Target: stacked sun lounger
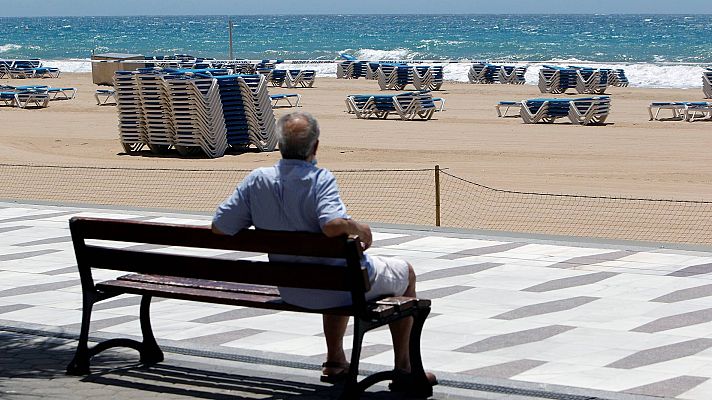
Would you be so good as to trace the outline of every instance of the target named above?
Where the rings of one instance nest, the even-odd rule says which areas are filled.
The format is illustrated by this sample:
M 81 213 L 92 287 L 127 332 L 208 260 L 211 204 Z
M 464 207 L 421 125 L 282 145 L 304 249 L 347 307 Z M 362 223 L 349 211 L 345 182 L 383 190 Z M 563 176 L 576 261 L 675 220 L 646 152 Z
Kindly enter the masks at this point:
M 261 151 L 273 151 L 277 142 L 275 121 L 265 76 L 259 75 L 226 75 L 221 71 L 148 68 L 132 72 L 118 71 L 115 76 L 115 92 L 119 113 L 120 141 L 127 152 L 139 151 L 145 144 L 155 153 L 163 153 L 173 146 L 180 155 L 204 154 L 210 157 L 221 157 L 229 147 L 244 149 L 252 145 Z
M 383 63 L 378 66 L 376 71 L 379 87 L 383 90 L 402 90 L 408 85 L 413 85 L 416 90 L 439 90 L 443 83 L 443 66 L 415 66 L 400 64 Z
M 13 79 L 36 78 L 58 78 L 61 72 L 58 68 L 43 66 L 40 60 L 0 60 L 0 78 L 7 76 L 8 77 Z
M 703 73 L 703 89 L 704 97 L 707 98 L 712 98 L 712 68 L 707 68 Z
M 361 119 L 378 118 L 386 119 L 389 115 L 394 114 L 398 115 L 402 120 L 412 120 L 418 118 L 426 120 L 431 119 L 434 113 L 441 110 L 444 100 L 440 99 L 434 99 L 429 91 L 416 91 L 397 94 L 353 95 L 347 96 L 346 101 L 347 112 Z M 434 103 L 439 100 L 441 103 L 440 108 Z
M 336 74 L 338 79 L 357 79 L 362 77 L 366 77 L 367 69 L 367 61 L 345 60 L 337 64 Z
M 501 65 L 496 65 L 483 62 L 474 63 L 470 68 L 468 74 L 469 83 L 482 84 L 490 84 L 494 83 L 511 84 L 525 84 L 525 79 L 526 67 L 521 66 Z
M 194 74 L 175 73 L 162 76 L 163 85 L 167 88 L 174 134 L 173 146 L 180 155 L 193 155 L 202 153 L 212 158 L 222 156 L 228 147 L 224 115 L 216 81 L 211 75 L 203 73 Z
M 569 99 L 555 98 L 539 98 L 526 100 L 522 101 L 519 108 L 521 117 L 524 123 L 551 123 L 560 118 L 567 118 L 574 124 L 582 125 L 603 124 L 609 115 L 610 109 L 610 97 L 606 96 Z
M 74 97 L 75 88 L 54 88 L 43 85 L 32 85 L 18 86 L 0 85 L 0 99 L 3 103 L 3 105 L 21 108 L 33 107 L 36 108 L 44 108 L 48 106 L 50 100 L 64 98 L 69 99 Z
M 316 75 L 316 70 L 297 70 L 277 69 L 273 69 L 268 72 L 270 73 L 265 74 L 270 84 L 271 84 L 275 87 L 282 87 L 282 86 L 290 88 L 299 87 L 313 87 Z
M 712 102 L 706 102 L 702 101 L 698 102 L 652 102 L 648 108 L 650 120 L 660 120 L 659 115 L 662 110 L 670 110 L 672 114 L 668 119 L 692 122 L 696 120 L 707 119 L 712 119 Z

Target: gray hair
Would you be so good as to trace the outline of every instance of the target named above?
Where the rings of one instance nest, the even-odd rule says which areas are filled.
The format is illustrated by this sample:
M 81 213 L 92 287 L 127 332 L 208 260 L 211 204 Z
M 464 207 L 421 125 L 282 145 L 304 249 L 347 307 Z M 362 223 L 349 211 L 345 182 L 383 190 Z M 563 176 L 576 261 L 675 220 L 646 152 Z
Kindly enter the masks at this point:
M 279 149 L 284 159 L 295 159 L 306 160 L 313 152 L 320 133 L 318 124 L 315 118 L 310 114 L 306 112 L 297 111 L 282 116 L 277 123 L 277 132 L 279 140 Z M 306 126 L 297 122 L 301 120 L 306 122 Z

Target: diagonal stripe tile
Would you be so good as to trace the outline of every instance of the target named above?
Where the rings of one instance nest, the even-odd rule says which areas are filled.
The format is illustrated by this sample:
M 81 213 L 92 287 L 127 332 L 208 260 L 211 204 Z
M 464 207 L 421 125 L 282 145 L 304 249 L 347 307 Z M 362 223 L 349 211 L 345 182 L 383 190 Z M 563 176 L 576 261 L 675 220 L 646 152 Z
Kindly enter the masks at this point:
M 523 359 L 504 363 L 460 372 L 464 374 L 476 376 L 507 379 L 519 374 L 522 373 L 546 363 L 546 361 L 531 360 L 527 359 Z
M 704 323 L 712 321 L 712 308 L 700 310 L 660 318 L 635 328 L 630 331 L 638 332 L 653 333 Z
M 436 299 L 445 297 L 465 291 L 472 289 L 474 287 L 466 286 L 451 286 L 449 287 L 421 291 L 417 291 L 417 296 L 424 299 Z
M 372 242 L 372 247 L 378 248 L 379 247 L 392 246 L 401 244 L 420 239 L 423 237 L 421 236 L 405 235 L 407 236 L 403 236 L 386 239 L 376 240 Z
M 361 350 L 361 360 L 392 350 L 392 346 L 388 345 L 378 344 L 371 345 L 364 345 Z M 326 358 L 326 353 L 316 355 L 308 357 L 315 362 L 319 363 L 323 362 Z M 347 359 L 350 359 L 350 354 L 347 353 Z
M 557 279 L 523 289 L 523 291 L 534 292 L 544 292 L 557 290 L 574 287 L 582 286 L 596 283 L 619 274 L 608 272 L 598 272 L 595 273 L 572 277 Z
M 132 306 L 136 306 L 140 305 L 141 300 L 141 296 L 135 295 L 130 295 L 132 296 L 110 300 L 103 301 L 93 306 L 93 310 L 110 310 L 116 308 L 128 307 Z M 167 299 L 155 297 L 151 299 L 151 305 L 162 301 L 168 300 Z
M 7 261 L 16 260 L 34 257 L 59 252 L 62 250 L 44 249 L 46 250 L 41 250 L 24 252 L 8 254 L 0 255 L 0 261 Z
M 625 251 L 616 251 L 608 253 L 584 256 L 573 258 L 550 265 L 549 267 L 566 269 L 571 268 L 575 268 L 586 265 L 591 265 L 609 261 L 613 261 L 635 254 L 635 252 L 623 250 Z
M 4 290 L 0 291 L 0 297 L 6 297 L 40 292 L 51 291 L 65 288 L 80 285 L 80 279 L 73 279 L 71 280 L 42 284 L 23 286 Z
M 687 267 L 683 269 L 667 274 L 668 276 L 683 277 L 687 277 L 712 273 L 712 263 L 708 263 L 704 264 L 701 264 Z
M 32 305 L 22 304 L 12 304 L 10 305 L 0 306 L 0 314 L 8 313 L 24 309 L 33 307 Z
M 652 348 L 637 352 L 617 361 L 606 365 L 607 368 L 632 369 L 644 366 L 677 359 L 693 355 L 712 347 L 712 339 L 704 338 L 700 338 L 663 346 Z
M 445 268 L 418 275 L 417 280 L 418 282 L 446 278 L 456 276 L 473 274 L 504 264 L 492 263 L 482 263 L 480 264 L 475 264 L 457 267 Z
M 243 329 L 240 329 L 212 334 L 182 339 L 182 341 L 204 345 L 220 345 L 265 332 L 266 331 L 254 329 L 247 328 Z
M 0 233 L 4 233 L 14 231 L 29 228 L 32 226 L 9 226 L 7 227 L 0 227 Z
M 576 328 L 571 326 L 555 325 L 519 331 L 490 337 L 474 343 L 453 350 L 457 352 L 477 353 L 500 349 L 540 341 L 560 334 Z
M 674 398 L 698 386 L 708 380 L 710 378 L 694 376 L 684 376 L 684 375 L 646 385 L 635 387 L 624 391 L 627 393 L 652 396 L 663 398 Z
M 533 316 L 569 310 L 599 299 L 598 297 L 592 297 L 581 296 L 570 298 L 529 305 L 491 317 L 494 319 L 513 320 Z
M 63 237 L 58 237 L 42 239 L 26 242 L 14 244 L 14 246 L 23 247 L 38 245 L 53 244 L 60 243 L 71 242 L 71 236 L 61 236 Z
M 695 299 L 707 297 L 712 296 L 712 284 L 704 285 L 690 288 L 678 290 L 659 297 L 650 301 L 656 302 L 667 303 L 672 303 Z
M 91 322 L 90 327 L 91 331 L 96 331 L 108 328 L 125 323 L 137 320 L 140 318 L 137 316 L 119 316 L 116 317 L 98 320 Z M 63 326 L 68 330 L 75 331 L 79 331 L 81 328 L 81 323 L 74 323 Z
M 280 311 L 273 310 L 259 309 L 249 308 L 243 308 L 228 311 L 192 320 L 189 322 L 202 323 L 215 323 L 225 321 L 248 318 L 266 315 L 276 314 Z
M 0 219 L 0 223 L 5 223 L 25 221 L 32 220 L 38 220 L 58 217 L 77 214 L 76 212 L 72 211 L 70 212 L 63 212 L 49 213 L 34 215 L 30 215 L 18 217 L 9 218 L 5 219 Z
M 78 268 L 76 265 L 68 267 L 43 272 L 43 274 L 53 276 L 66 274 L 70 273 L 74 273 L 78 274 Z
M 448 254 L 438 257 L 440 259 L 446 259 L 453 260 L 466 257 L 486 255 L 487 254 L 497 253 L 521 247 L 522 247 L 528 244 L 524 243 L 506 243 L 504 244 L 461 250 L 455 253 Z

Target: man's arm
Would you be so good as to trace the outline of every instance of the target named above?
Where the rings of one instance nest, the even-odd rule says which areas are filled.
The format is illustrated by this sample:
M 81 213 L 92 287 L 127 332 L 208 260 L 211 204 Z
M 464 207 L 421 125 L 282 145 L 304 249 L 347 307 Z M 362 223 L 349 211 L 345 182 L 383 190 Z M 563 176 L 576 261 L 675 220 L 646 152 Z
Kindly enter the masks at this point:
M 221 235 L 227 235 L 227 234 L 221 231 L 215 224 L 216 223 L 212 223 L 211 225 L 211 229 L 214 234 Z
M 366 224 L 356 222 L 352 219 L 339 218 L 335 218 L 326 223 L 322 228 L 322 232 L 329 237 L 334 237 L 342 235 L 353 235 L 358 236 L 363 245 L 365 251 L 367 249 L 372 245 L 372 235 L 370 227 Z

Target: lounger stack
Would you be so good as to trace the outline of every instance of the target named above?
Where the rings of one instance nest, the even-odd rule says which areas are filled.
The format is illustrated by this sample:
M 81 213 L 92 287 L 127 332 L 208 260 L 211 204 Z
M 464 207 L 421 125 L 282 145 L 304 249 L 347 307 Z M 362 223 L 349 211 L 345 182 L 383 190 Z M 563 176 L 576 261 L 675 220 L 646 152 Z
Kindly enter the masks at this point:
M 193 155 L 201 152 L 212 158 L 223 156 L 228 147 L 224 115 L 218 92 L 216 80 L 212 76 L 205 74 L 171 74 L 161 77 L 168 90 L 171 105 L 173 126 L 175 131 L 174 148 L 182 155 Z
M 580 125 L 603 124 L 609 115 L 610 109 L 610 97 L 606 96 L 569 99 L 555 98 L 538 98 L 521 101 L 520 114 L 524 123 L 552 123 L 558 119 L 568 117 L 571 123 Z
M 443 66 L 413 66 L 401 64 L 394 64 L 384 63 L 379 65 L 377 72 L 378 83 L 381 90 L 402 90 L 408 85 L 413 85 L 416 90 L 439 90 L 443 82 Z
M 578 67 L 576 66 L 564 67 L 545 65 L 539 72 L 539 88 L 542 93 L 551 93 L 555 94 L 564 93 L 569 89 L 574 89 L 577 93 L 584 94 L 603 94 L 609 86 L 627 87 L 629 83 L 627 77 L 622 69 L 595 68 L 587 67 Z
M 316 70 L 298 70 L 272 69 L 269 74 L 265 74 L 270 84 L 271 84 L 275 87 L 285 87 L 292 88 L 301 86 L 302 87 L 313 87 L 316 75 Z
M 387 94 L 365 95 L 353 95 L 347 96 L 346 100 L 347 112 L 354 115 L 358 118 L 363 119 L 378 118 L 385 119 L 391 114 L 396 114 L 403 120 L 412 120 L 416 118 L 425 119 L 431 119 L 434 113 L 442 109 L 442 99 L 434 99 L 429 91 L 414 91 L 391 95 Z M 438 109 L 434 101 L 440 101 L 441 105 Z
M 539 80 L 538 87 L 542 93 L 550 93 L 557 94 L 564 93 L 569 89 L 576 89 L 577 70 L 563 67 L 545 65 L 539 72 Z
M 277 143 L 275 121 L 265 77 L 260 75 L 225 75 L 220 71 L 191 72 L 184 70 L 145 69 L 134 72 L 118 71 L 115 76 L 115 91 L 119 113 L 121 142 L 127 152 L 137 151 L 145 144 L 154 152 L 161 153 L 173 146 L 181 155 L 192 155 L 202 153 L 210 157 L 221 157 L 230 146 L 242 149 L 252 145 L 261 151 L 273 151 Z
M 267 82 L 264 76 L 256 74 L 254 75 L 233 75 L 216 77 L 222 103 L 227 131 L 227 140 L 230 145 L 236 147 L 253 145 L 261 151 L 273 151 L 277 146 L 276 125 L 271 100 L 267 88 Z
M 33 78 L 58 78 L 61 72 L 58 68 L 43 66 L 41 60 L 0 60 L 0 78 L 7 76 L 14 79 Z
M 337 79 L 357 79 L 362 77 L 366 77 L 367 62 L 363 61 L 347 60 L 338 63 L 336 71 Z
M 76 92 L 76 88 L 66 87 L 50 87 L 46 85 L 26 85 L 20 86 L 0 85 L 0 99 L 6 106 L 10 106 L 22 108 L 26 108 L 32 106 L 39 108 L 43 108 L 48 106 L 50 100 L 65 100 L 74 99 Z
M 712 98 L 712 68 L 707 68 L 703 73 L 703 91 L 705 98 Z
M 477 84 L 491 84 L 495 83 L 508 84 L 525 84 L 525 79 L 526 67 L 520 67 L 508 65 L 497 65 L 481 62 L 473 63 L 468 72 L 468 79 L 470 83 Z
M 138 70 L 136 77 L 138 84 L 140 100 L 140 104 L 142 109 L 141 117 L 147 140 L 147 144 L 152 152 L 159 154 L 164 153 L 175 143 L 175 129 L 173 125 L 173 115 L 171 104 L 170 94 L 167 87 L 163 83 L 163 76 L 166 73 L 159 69 L 149 68 L 143 68 Z
M 145 127 L 142 121 L 142 110 L 140 92 L 137 76 L 138 71 L 117 71 L 114 75 L 114 87 L 119 119 L 119 131 L 120 141 L 124 149 L 128 153 L 138 151 L 144 146 L 148 144 Z
M 712 119 L 712 102 L 696 101 L 689 102 L 652 102 L 648 108 L 650 120 L 660 120 L 659 115 L 662 110 L 669 110 L 673 113 L 669 119 L 674 120 L 680 120 L 690 122 L 697 120 L 707 120 Z
M 629 85 L 629 81 L 623 69 L 608 69 L 608 82 L 610 86 L 622 87 L 626 87 Z

